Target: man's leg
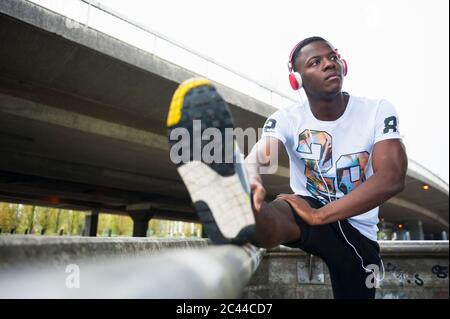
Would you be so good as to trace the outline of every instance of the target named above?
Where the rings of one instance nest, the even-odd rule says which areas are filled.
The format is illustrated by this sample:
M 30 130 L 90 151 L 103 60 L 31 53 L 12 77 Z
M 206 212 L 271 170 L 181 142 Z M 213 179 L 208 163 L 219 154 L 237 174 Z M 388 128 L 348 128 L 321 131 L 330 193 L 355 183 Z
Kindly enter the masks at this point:
M 296 241 L 300 238 L 301 231 L 293 216 L 291 208 L 287 202 L 283 200 L 276 200 L 268 203 L 264 202 L 261 208 L 261 211 L 255 215 L 256 225 L 256 233 L 252 243 L 259 247 L 270 248 L 286 243 Z
M 344 238 L 337 222 L 325 225 L 311 226 L 305 223 L 292 209 L 291 213 L 302 232 L 300 240 L 291 242 L 286 242 L 284 245 L 295 248 L 299 248 L 306 252 L 319 257 L 325 262 L 329 270 L 333 290 L 333 294 L 336 299 L 350 298 L 351 299 L 373 299 L 375 295 L 375 289 L 370 286 L 366 286 L 366 280 L 370 274 L 365 272 L 361 265 L 361 261 L 353 249 Z M 355 247 L 363 259 L 363 263 L 366 268 L 369 264 L 380 265 L 379 251 L 379 247 L 377 243 L 370 240 L 363 235 L 346 220 L 341 221 L 342 229 L 346 237 Z M 313 208 L 319 208 L 324 205 L 317 200 L 310 197 L 303 197 Z
M 234 131 L 233 120 L 227 104 L 218 93 L 210 81 L 203 79 L 191 79 L 180 84 L 172 99 L 167 119 L 171 159 L 178 167 L 178 171 L 190 194 L 193 203 L 207 235 L 216 244 L 224 244 L 229 243 L 242 244 L 252 241 L 264 247 L 272 247 L 299 236 L 299 230 L 297 226 L 287 203 L 279 200 L 265 205 L 261 212 L 255 216 L 252 207 L 252 201 L 249 181 L 233 136 L 227 136 L 227 132 Z M 209 136 L 209 140 L 204 140 L 204 135 Z
M 194 78 L 181 83 L 172 98 L 167 120 L 169 142 L 171 146 L 170 155 L 172 162 L 177 165 L 178 172 L 186 186 L 206 234 L 216 244 L 225 244 L 230 243 L 245 244 L 254 236 L 255 228 L 255 219 L 252 211 L 250 186 L 246 177 L 245 169 L 240 162 L 241 158 L 233 136 L 234 126 L 229 107 L 208 79 Z
M 309 226 L 297 215 L 285 200 L 277 200 L 263 204 L 261 212 L 255 216 L 256 220 L 256 234 L 252 243 L 260 247 L 269 248 L 282 244 L 292 247 L 299 248 L 323 259 L 329 268 L 334 298 L 339 299 L 347 298 L 354 299 L 373 299 L 375 295 L 375 288 L 366 286 L 366 280 L 370 274 L 365 272 L 361 265 L 361 261 L 350 246 L 344 240 L 337 223 L 317 226 Z M 372 264 L 379 265 L 377 244 L 371 242 L 350 225 L 347 221 L 342 221 L 342 227 L 347 237 L 355 246 L 363 258 L 365 266 Z M 309 198 L 308 202 L 314 207 L 318 208 L 321 204 Z M 301 239 L 301 228 L 307 233 Z
M 329 253 L 329 257 L 327 258 L 333 290 L 334 297 L 337 299 L 374 299 L 376 292 L 374 278 L 379 276 L 379 273 L 373 274 L 364 270 L 363 265 L 367 268 L 370 264 L 380 267 L 379 247 L 377 243 L 368 239 L 356 229 L 346 220 L 341 221 L 342 230 L 349 241 L 356 249 L 363 259 L 363 263 L 353 249 L 344 239 L 337 223 L 330 224 L 330 228 L 337 234 L 335 244 L 332 245 L 338 254 Z

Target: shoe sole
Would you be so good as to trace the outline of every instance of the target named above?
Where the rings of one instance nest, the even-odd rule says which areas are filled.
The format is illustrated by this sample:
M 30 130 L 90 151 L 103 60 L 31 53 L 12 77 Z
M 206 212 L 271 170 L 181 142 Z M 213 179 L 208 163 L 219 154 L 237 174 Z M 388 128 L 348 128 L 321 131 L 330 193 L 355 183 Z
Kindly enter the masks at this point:
M 255 232 L 255 222 L 252 209 L 250 192 L 244 169 L 235 155 L 232 160 L 225 161 L 226 147 L 237 150 L 237 146 L 232 138 L 232 144 L 225 145 L 226 135 L 234 128 L 232 118 L 227 104 L 218 93 L 210 81 L 205 79 L 192 79 L 182 83 L 175 92 L 171 102 L 167 122 L 170 147 L 182 142 L 177 139 L 170 138 L 172 132 L 177 128 L 185 128 L 189 133 L 189 145 L 184 144 L 190 151 L 189 160 L 184 163 L 177 164 L 179 173 L 189 192 L 200 220 L 208 237 L 216 244 L 245 244 L 251 239 Z M 194 144 L 193 135 L 203 136 L 204 130 L 212 127 L 220 130 L 222 139 L 220 145 L 222 153 L 222 161 L 218 162 L 206 163 L 193 152 Z M 203 148 L 210 142 L 202 140 L 199 154 L 203 154 Z M 198 125 L 194 124 L 195 119 L 201 121 Z

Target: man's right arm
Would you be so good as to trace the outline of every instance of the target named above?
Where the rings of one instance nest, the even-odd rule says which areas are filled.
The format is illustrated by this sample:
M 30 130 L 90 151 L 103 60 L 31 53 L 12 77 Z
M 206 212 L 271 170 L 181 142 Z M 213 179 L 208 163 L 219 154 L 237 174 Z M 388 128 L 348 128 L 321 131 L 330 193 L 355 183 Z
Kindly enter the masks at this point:
M 266 195 L 261 176 L 261 172 L 271 170 L 272 166 L 278 164 L 278 156 L 279 152 L 283 146 L 283 143 L 277 138 L 270 136 L 263 136 L 255 145 L 245 160 L 246 166 L 248 172 L 251 188 L 253 195 L 253 202 L 256 212 L 260 212 L 262 204 Z
M 261 175 L 262 172 L 273 172 L 278 162 L 278 152 L 282 150 L 283 144 L 278 138 L 270 136 L 263 136 L 255 146 L 245 160 L 249 176 L 253 197 L 253 202 L 255 214 L 256 230 L 255 236 L 251 242 L 258 247 L 271 248 L 283 243 L 291 242 L 300 238 L 300 229 L 295 220 L 290 207 L 286 201 L 282 200 L 275 200 L 269 203 L 264 202 L 266 192 L 263 186 Z

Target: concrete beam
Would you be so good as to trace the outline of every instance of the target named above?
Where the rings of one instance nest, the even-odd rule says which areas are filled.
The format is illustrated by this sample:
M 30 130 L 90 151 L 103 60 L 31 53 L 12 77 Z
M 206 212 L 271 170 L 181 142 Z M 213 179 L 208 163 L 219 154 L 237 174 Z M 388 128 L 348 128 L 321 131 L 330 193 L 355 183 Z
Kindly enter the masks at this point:
M 62 160 L 53 159 L 31 154 L 17 152 L 4 157 L 0 157 L 0 165 L 3 169 L 20 174 L 28 174 L 36 176 L 44 176 L 52 179 L 78 183 L 83 183 L 133 191 L 138 192 L 142 194 L 142 190 L 151 191 L 152 194 L 158 194 L 165 195 L 170 194 L 174 197 L 182 197 L 187 198 L 186 190 L 181 181 L 161 180 L 151 176 L 115 169 L 80 163 L 75 163 Z M 184 196 L 180 196 L 181 192 Z
M 418 213 L 423 216 L 431 219 L 443 226 L 447 230 L 449 229 L 449 225 L 448 221 L 443 218 L 429 209 L 428 209 L 417 204 L 394 197 L 389 200 L 389 204 L 390 203 L 399 207 L 402 207 Z
M 141 145 L 165 151 L 169 151 L 167 137 L 159 135 L 127 126 L 121 125 L 84 115 L 26 100 L 10 96 L 4 94 L 0 94 L 0 112 L 18 116 L 26 119 L 43 122 L 74 130 L 78 130 L 83 132 L 107 137 Z

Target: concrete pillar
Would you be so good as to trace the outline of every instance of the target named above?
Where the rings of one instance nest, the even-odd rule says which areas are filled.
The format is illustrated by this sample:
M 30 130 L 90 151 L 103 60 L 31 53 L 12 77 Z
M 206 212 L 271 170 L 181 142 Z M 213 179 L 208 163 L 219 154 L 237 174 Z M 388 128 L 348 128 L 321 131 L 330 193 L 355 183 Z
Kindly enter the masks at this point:
M 85 219 L 85 223 L 83 236 L 96 236 L 97 232 L 98 224 L 98 219 L 99 211 L 97 210 L 93 210 L 90 214 L 86 214 Z
M 405 238 L 403 239 L 407 240 L 411 240 L 411 236 L 409 231 L 405 231 Z
M 423 225 L 422 221 L 418 220 L 416 221 L 411 221 L 407 223 L 409 234 L 410 232 L 410 236 L 411 240 L 424 240 L 424 236 Z
M 419 240 L 424 240 L 424 235 L 423 224 L 421 220 L 418 220 L 418 229 L 419 237 L 418 235 L 419 239 L 418 237 Z
M 148 223 L 153 216 L 155 214 L 149 211 L 134 211 L 129 213 L 129 214 L 133 221 L 133 237 L 147 237 Z
M 205 238 L 206 240 L 208 237 L 208 235 L 206 234 L 204 226 L 202 224 L 201 233 L 201 238 Z

